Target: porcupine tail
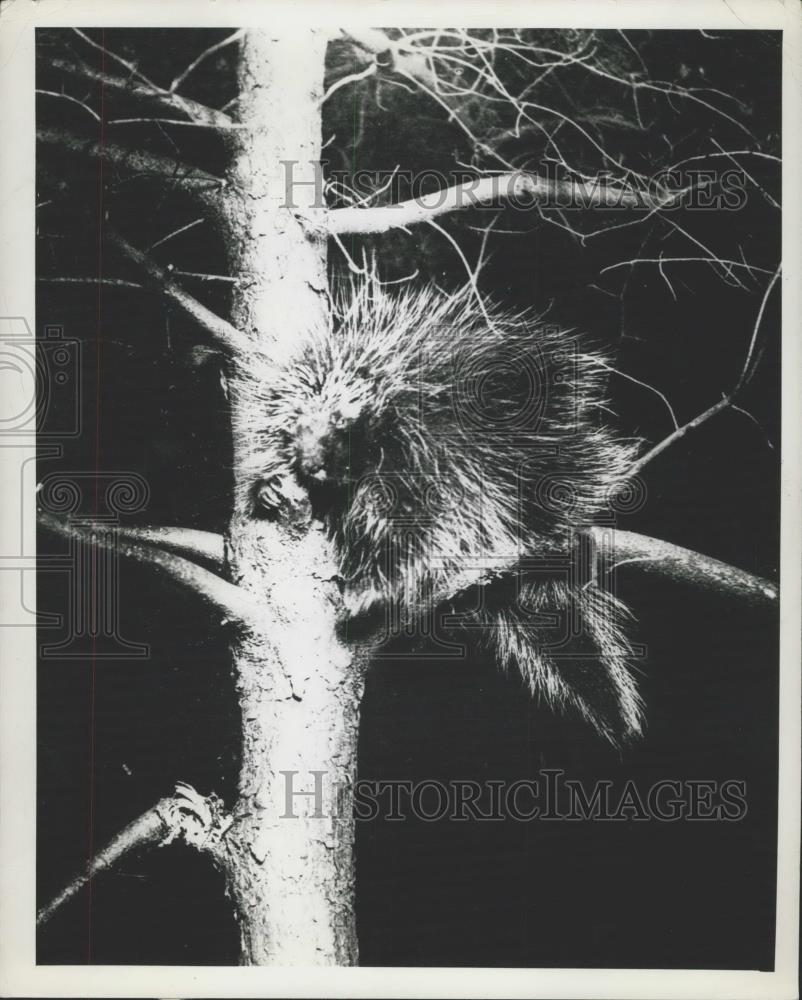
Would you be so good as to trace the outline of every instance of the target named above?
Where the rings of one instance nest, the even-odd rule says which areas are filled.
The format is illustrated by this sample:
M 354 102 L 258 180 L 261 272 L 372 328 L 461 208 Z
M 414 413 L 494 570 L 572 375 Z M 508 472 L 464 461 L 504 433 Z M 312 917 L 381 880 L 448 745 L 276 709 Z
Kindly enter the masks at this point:
M 503 671 L 517 669 L 531 694 L 557 711 L 574 710 L 616 748 L 631 742 L 641 735 L 643 723 L 642 703 L 632 673 L 633 650 L 621 625 L 630 612 L 612 594 L 591 583 L 581 587 L 556 578 L 525 579 L 486 586 L 481 609 L 471 612 L 466 624 L 481 631 L 483 642 L 491 648 Z

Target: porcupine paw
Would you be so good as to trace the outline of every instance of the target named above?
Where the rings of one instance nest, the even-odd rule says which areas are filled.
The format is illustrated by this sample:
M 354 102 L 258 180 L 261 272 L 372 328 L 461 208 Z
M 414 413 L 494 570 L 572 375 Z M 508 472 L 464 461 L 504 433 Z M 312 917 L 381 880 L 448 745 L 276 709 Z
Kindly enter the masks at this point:
M 256 505 L 261 513 L 265 516 L 277 516 L 281 509 L 284 498 L 281 488 L 281 476 L 273 476 L 259 482 L 255 488 L 254 497 Z
M 290 472 L 282 472 L 264 477 L 255 485 L 253 495 L 255 508 L 259 516 L 272 520 L 284 519 L 293 523 L 306 521 L 309 517 L 309 502 L 305 491 Z

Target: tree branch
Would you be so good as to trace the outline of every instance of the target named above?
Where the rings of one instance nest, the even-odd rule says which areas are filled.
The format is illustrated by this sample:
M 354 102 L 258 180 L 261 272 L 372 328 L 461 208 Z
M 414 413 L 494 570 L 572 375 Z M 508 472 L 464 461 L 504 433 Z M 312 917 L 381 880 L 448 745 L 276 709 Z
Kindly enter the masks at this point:
M 741 598 L 753 605 L 770 605 L 778 600 L 778 587 L 771 581 L 700 553 L 666 541 L 637 533 L 595 526 L 588 529 L 585 534 L 595 545 L 615 554 L 617 560 L 611 571 L 623 565 L 637 564 L 647 572 L 679 583 L 692 584 L 704 589 Z M 474 586 L 484 586 L 524 567 L 519 559 L 507 564 L 501 563 L 494 567 L 466 570 L 450 593 L 434 595 L 436 602 L 452 599 Z
M 636 533 L 591 526 L 582 536 L 591 540 L 595 550 L 601 549 L 608 559 L 606 567 L 608 574 L 622 566 L 632 564 L 653 575 L 685 585 L 693 585 L 705 590 L 737 598 L 754 607 L 770 607 L 778 601 L 778 588 L 773 582 L 692 550 L 658 539 Z M 469 593 L 476 587 L 483 588 L 511 578 L 514 574 L 537 570 L 537 559 L 524 555 L 511 560 L 499 559 L 495 565 L 471 566 L 449 580 L 449 587 L 422 594 L 422 600 L 402 624 L 410 625 L 444 605 L 459 606 L 463 600 L 473 600 Z M 386 638 L 386 606 L 360 595 L 345 593 L 346 607 L 358 626 L 349 633 L 350 641 L 370 649 Z M 599 552 L 594 552 L 593 579 L 598 576 Z M 612 555 L 618 560 L 612 565 L 608 563 Z
M 380 65 L 387 65 L 403 75 L 417 80 L 431 89 L 437 86 L 436 78 L 429 67 L 425 56 L 400 50 L 397 43 L 382 31 L 375 29 L 362 27 L 343 29 L 343 34 L 352 39 L 359 47 L 374 57 Z
M 72 76 L 100 83 L 105 88 L 118 91 L 132 97 L 147 100 L 168 110 L 184 112 L 195 123 L 223 129 L 230 129 L 235 122 L 227 114 L 180 95 L 172 90 L 164 90 L 153 85 L 133 78 L 133 76 L 121 77 L 102 72 L 82 62 L 72 62 L 65 59 L 55 58 L 49 61 L 52 67 Z
M 763 351 L 757 349 L 757 339 L 768 300 L 781 272 L 781 264 L 775 271 L 764 292 L 755 322 L 746 357 L 737 381 L 731 390 L 722 396 L 720 400 L 686 423 L 678 427 L 669 435 L 643 455 L 632 467 L 629 474 L 634 477 L 652 460 L 681 438 L 733 404 L 735 398 L 749 382 L 753 376 Z
M 76 876 L 56 897 L 37 912 L 37 927 L 45 924 L 61 905 L 73 897 L 93 878 L 102 872 L 114 867 L 125 855 L 138 848 L 149 848 L 161 845 L 172 832 L 167 818 L 170 814 L 169 809 L 172 800 L 164 798 L 128 825 L 110 841 L 108 845 L 90 860 L 85 871 Z
M 37 132 L 37 140 L 42 144 L 54 146 L 69 152 L 128 168 L 134 172 L 181 184 L 182 189 L 190 191 L 196 196 L 215 206 L 216 201 L 211 198 L 225 186 L 225 181 L 200 169 L 170 158 L 73 135 L 65 130 L 54 128 L 39 128 Z
M 41 510 L 38 515 L 39 523 L 49 530 L 63 537 L 97 545 L 105 549 L 112 549 L 122 557 L 156 568 L 175 582 L 201 597 L 223 614 L 227 621 L 241 624 L 258 631 L 265 628 L 265 607 L 244 590 L 213 572 L 182 556 L 139 540 L 136 529 L 118 529 L 106 523 L 79 523 L 65 520 Z M 187 539 L 184 532 L 179 532 L 184 537 L 177 540 L 184 552 L 190 547 L 197 549 L 199 544 L 208 551 L 214 552 L 218 544 L 208 539 L 199 542 L 196 537 Z
M 149 278 L 156 289 L 202 327 L 219 345 L 231 352 L 247 355 L 252 346 L 249 339 L 228 322 L 213 312 L 188 293 L 175 282 L 168 271 L 160 266 L 113 230 L 107 229 L 106 234 L 112 243 Z
M 210 56 L 231 44 L 235 43 L 241 40 L 245 33 L 244 29 L 239 29 L 216 43 L 208 47 L 190 63 L 188 67 L 177 76 L 173 80 L 170 87 L 170 93 L 175 93 L 178 89 L 195 70 L 198 66 Z
M 655 199 L 645 192 L 613 186 L 604 181 L 550 180 L 526 172 L 510 172 L 480 178 L 388 206 L 374 207 L 349 206 L 325 212 L 323 227 L 332 235 L 379 233 L 432 220 L 442 215 L 483 205 L 523 202 L 525 208 L 556 203 L 600 207 L 655 210 L 667 206 L 684 192 L 667 193 L 663 199 Z
M 67 276 L 37 276 L 36 280 L 41 283 L 48 284 L 89 285 L 100 285 L 110 287 L 140 290 L 144 287 L 139 283 L 117 278 L 89 277 Z
M 196 529 L 168 526 L 144 526 L 140 527 L 116 527 L 117 536 L 128 541 L 152 545 L 194 559 L 203 559 L 214 565 L 217 571 L 223 570 L 225 559 L 225 544 L 223 536 L 217 533 Z
M 92 878 L 116 866 L 131 851 L 163 846 L 180 837 L 200 849 L 214 850 L 217 842 L 231 823 L 224 815 L 221 801 L 214 795 L 204 798 L 188 785 L 179 783 L 173 796 L 164 798 L 123 828 L 109 843 L 88 862 L 86 870 L 78 875 L 53 899 L 37 912 L 37 927 L 45 924 L 62 905 L 77 894 Z
M 632 532 L 593 527 L 587 533 L 599 547 L 605 547 L 615 553 L 616 560 L 611 570 L 630 564 L 636 564 L 646 572 L 681 583 L 692 584 L 706 590 L 736 596 L 755 606 L 766 606 L 777 602 L 778 587 L 771 581 L 692 550 L 658 539 Z

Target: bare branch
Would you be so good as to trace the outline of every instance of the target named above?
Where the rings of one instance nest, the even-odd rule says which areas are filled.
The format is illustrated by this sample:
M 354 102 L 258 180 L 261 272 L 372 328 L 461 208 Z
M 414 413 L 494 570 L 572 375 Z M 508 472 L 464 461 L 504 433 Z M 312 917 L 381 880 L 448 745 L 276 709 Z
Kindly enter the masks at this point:
M 109 119 L 107 125 L 138 124 L 153 124 L 160 125 L 165 124 L 184 127 L 199 128 L 213 128 L 219 131 L 234 131 L 248 127 L 237 123 L 211 125 L 208 122 L 151 116 L 128 117 Z
M 685 424 L 676 428 L 673 432 L 643 455 L 634 465 L 630 471 L 630 475 L 637 475 L 647 464 L 677 441 L 731 405 L 738 394 L 751 380 L 762 352 L 756 351 L 757 339 L 768 299 L 781 272 L 781 266 L 778 266 L 767 286 L 757 315 L 744 364 L 734 387 L 717 402 Z
M 179 286 L 168 271 L 161 267 L 115 232 L 111 230 L 106 230 L 107 236 L 116 247 L 148 277 L 156 289 L 194 320 L 221 346 L 232 352 L 247 354 L 251 347 L 250 340 L 226 320 L 218 316 Z
M 188 230 L 204 223 L 206 220 L 202 217 L 194 220 L 172 231 L 151 244 L 147 249 L 149 252 Z
M 129 169 L 134 173 L 160 178 L 179 184 L 182 188 L 204 199 L 225 186 L 225 181 L 198 168 L 161 155 L 144 152 L 73 135 L 65 130 L 53 128 L 42 128 L 36 131 L 39 143 L 58 147 L 72 153 L 96 159 Z
M 170 267 L 168 270 L 173 274 L 183 277 L 187 277 L 199 280 L 203 282 L 214 281 L 218 281 L 231 284 L 238 284 L 238 278 L 228 275 L 223 275 L 174 269 Z
M 768 606 L 778 600 L 778 587 L 771 581 L 695 551 L 662 540 L 632 532 L 616 530 L 608 527 L 591 527 L 583 533 L 606 555 L 616 557 L 616 562 L 607 568 L 610 573 L 621 566 L 633 564 L 656 576 L 742 599 L 754 606 Z M 506 561 L 500 558 L 496 564 L 468 568 L 457 577 L 447 591 L 432 594 L 430 603 L 421 611 L 428 612 L 433 605 L 457 600 L 475 586 L 484 587 L 518 572 L 527 572 L 527 563 L 525 555 L 523 560 Z M 352 613 L 358 613 L 359 608 L 352 608 Z
M 715 267 L 719 266 L 724 269 L 743 268 L 751 275 L 755 272 L 766 274 L 773 274 L 770 270 L 743 262 L 715 257 L 661 257 L 656 258 L 642 257 L 617 262 L 601 269 L 599 273 L 602 274 L 622 267 L 646 264 L 656 264 L 661 267 L 666 264 L 689 263 L 705 263 Z
M 52 900 L 37 912 L 37 926 L 44 925 L 62 905 L 74 896 L 92 879 L 101 873 L 115 866 L 122 858 L 133 850 L 160 846 L 171 833 L 167 818 L 170 814 L 169 807 L 172 800 L 164 798 L 129 824 L 109 842 L 107 846 L 90 860 L 85 871 L 78 875 Z
M 342 88 L 352 83 L 358 82 L 375 74 L 377 70 L 377 65 L 374 61 L 363 70 L 341 78 L 331 85 L 321 99 L 321 105 L 325 103 L 335 93 Z
M 102 285 L 112 287 L 142 290 L 145 286 L 141 283 L 118 278 L 100 278 L 93 276 L 38 276 L 36 280 L 41 283 L 50 284 L 89 285 Z M 184 271 L 169 268 L 169 273 L 182 277 L 187 277 L 205 282 L 212 281 L 218 281 L 235 284 L 238 280 L 230 276 Z
M 50 65 L 54 68 L 75 77 L 99 83 L 109 90 L 114 90 L 132 97 L 149 101 L 166 110 L 184 112 L 194 123 L 222 129 L 230 129 L 234 123 L 232 118 L 223 111 L 217 110 L 175 93 L 158 87 L 149 81 L 136 80 L 132 75 L 121 77 L 102 72 L 82 62 L 75 62 L 59 58 L 50 59 Z
M 436 87 L 436 79 L 428 66 L 426 58 L 422 55 L 399 50 L 397 42 L 380 30 L 360 27 L 344 29 L 344 34 L 351 38 L 359 47 L 381 61 L 383 56 L 387 61 L 387 65 L 404 75 L 408 76 L 429 87 Z
M 126 538 L 125 529 L 118 535 L 114 527 L 104 523 L 91 524 L 65 520 L 46 512 L 39 512 L 38 520 L 46 528 L 63 537 L 97 545 L 106 549 L 112 549 L 121 556 L 155 568 L 177 583 L 201 597 L 223 614 L 227 621 L 243 624 L 252 629 L 263 630 L 265 621 L 265 607 L 244 590 L 194 562 L 157 546 L 137 540 L 135 529 L 128 529 Z M 180 543 L 187 552 L 187 544 L 198 546 L 198 538 L 190 539 L 188 544 L 186 538 Z M 207 540 L 207 544 L 214 550 L 214 545 Z
M 123 858 L 133 851 L 163 846 L 179 838 L 200 849 L 214 851 L 219 840 L 232 821 L 223 814 L 221 801 L 215 794 L 206 798 L 201 796 L 190 786 L 179 783 L 173 796 L 163 798 L 121 830 L 108 844 L 89 861 L 85 871 L 76 876 L 56 897 L 37 912 L 37 926 L 44 925 L 63 904 L 73 897 L 96 876 L 117 866 Z
M 130 527 L 121 526 L 116 528 L 117 537 L 130 541 L 152 545 L 194 559 L 203 559 L 213 564 L 217 571 L 222 571 L 225 560 L 225 545 L 223 536 L 217 533 L 196 529 L 168 526 L 152 526 Z
M 141 290 L 143 287 L 141 283 L 115 278 L 82 277 L 62 276 L 37 276 L 36 280 L 41 283 L 50 284 L 95 285 L 100 285 L 120 288 L 135 289 Z
M 654 210 L 669 205 L 683 192 L 668 193 L 660 202 L 644 192 L 610 185 L 604 181 L 554 180 L 542 178 L 535 174 L 515 171 L 476 179 L 388 206 L 376 207 L 351 206 L 327 211 L 323 227 L 332 235 L 379 233 L 432 220 L 442 215 L 483 205 L 517 203 L 522 207 L 555 204 L 580 204 L 584 206 Z
M 144 84 L 156 89 L 156 85 L 140 71 L 137 65 L 125 59 L 106 46 L 96 41 L 79 28 L 75 27 L 71 30 L 79 37 L 93 48 L 101 52 L 110 59 L 124 67 L 132 78 L 135 77 Z
M 427 223 L 444 236 L 454 249 L 465 269 L 468 282 L 489 329 L 495 332 L 496 328 L 479 289 L 478 278 L 482 263 L 481 254 L 475 268 L 471 268 L 470 264 L 456 239 L 437 223 L 430 219 Z
M 239 29 L 206 49 L 180 74 L 173 80 L 169 89 L 171 93 L 174 93 L 197 67 L 211 55 L 229 45 L 239 41 L 244 35 L 244 29 Z
M 778 587 L 771 581 L 692 550 L 658 539 L 631 532 L 598 527 L 593 527 L 588 533 L 597 546 L 614 553 L 616 560 L 610 571 L 625 565 L 636 564 L 645 571 L 681 583 L 692 584 L 703 589 L 741 598 L 751 605 L 762 606 L 777 603 Z
M 36 93 L 40 95 L 52 97 L 59 99 L 65 100 L 80 107 L 92 116 L 95 121 L 100 122 L 100 116 L 85 102 L 63 92 L 57 92 L 44 89 L 37 89 Z

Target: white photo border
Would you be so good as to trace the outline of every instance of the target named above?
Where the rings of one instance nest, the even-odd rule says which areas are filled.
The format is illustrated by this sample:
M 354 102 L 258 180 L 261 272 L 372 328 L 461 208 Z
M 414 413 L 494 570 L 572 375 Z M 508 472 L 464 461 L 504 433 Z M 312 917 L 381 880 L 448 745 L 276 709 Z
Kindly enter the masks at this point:
M 781 498 L 779 831 L 775 971 L 380 968 L 277 968 L 146 966 L 37 966 L 35 961 L 36 683 L 35 627 L 0 627 L 0 995 L 23 997 L 483 997 L 582 998 L 788 1000 L 798 996 L 800 799 L 800 620 L 802 616 L 802 304 L 800 297 L 802 230 L 802 4 L 797 0 L 581 0 L 459 0 L 440 0 L 435 9 L 437 22 L 474 26 L 754 29 L 783 30 L 782 455 Z M 160 27 L 239 27 L 273 23 L 386 25 L 432 21 L 433 7 L 418 0 L 336 0 L 162 0 L 158 3 L 125 0 L 0 0 L 0 323 L 19 316 L 34 330 L 34 224 L 35 184 L 34 31 L 41 26 Z M 0 440 L 0 604 L 25 605 L 32 620 L 35 604 L 32 564 L 35 554 L 35 443 Z

